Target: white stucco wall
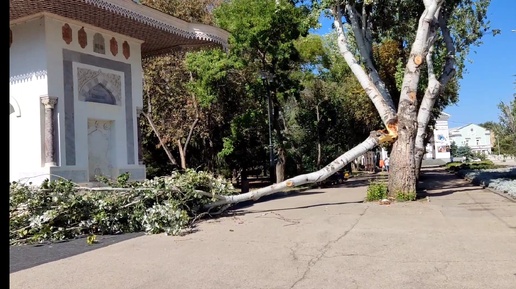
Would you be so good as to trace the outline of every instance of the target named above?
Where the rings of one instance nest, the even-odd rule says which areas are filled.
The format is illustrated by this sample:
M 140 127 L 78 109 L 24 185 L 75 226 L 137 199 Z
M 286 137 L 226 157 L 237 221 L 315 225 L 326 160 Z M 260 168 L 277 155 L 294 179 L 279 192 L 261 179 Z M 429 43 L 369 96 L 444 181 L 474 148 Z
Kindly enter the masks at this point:
M 12 26 L 13 40 L 10 51 L 11 78 L 44 70 L 45 77 L 38 79 L 32 77 L 25 81 L 11 82 L 10 95 L 18 101 L 22 113 L 20 118 L 11 115 L 10 134 L 10 180 L 14 181 L 24 176 L 46 173 L 58 174 L 69 179 L 73 179 L 88 170 L 88 150 L 87 127 L 88 119 L 113 120 L 115 124 L 114 130 L 116 147 L 114 164 L 116 168 L 114 175 L 130 170 L 145 175 L 144 166 L 138 165 L 137 120 L 136 108 L 142 108 L 142 86 L 141 41 L 68 19 L 48 15 L 40 19 Z M 65 88 L 63 49 L 99 58 L 95 61 L 110 60 L 130 65 L 132 104 L 132 125 L 134 164 L 128 164 L 127 135 L 125 97 L 122 97 L 122 105 L 106 105 L 97 103 L 78 101 L 77 82 L 77 66 L 94 70 L 100 68 L 79 62 L 73 62 L 74 99 L 75 145 L 75 165 L 66 165 Z M 57 117 L 55 132 L 59 139 L 58 146 L 55 150 L 58 162 L 56 167 L 48 168 L 44 167 L 44 111 L 39 98 L 43 95 L 57 97 L 58 101 L 55 110 Z M 105 41 L 105 55 L 93 51 L 93 36 L 96 32 L 102 34 Z M 67 22 L 72 29 L 72 42 L 68 44 L 63 40 L 62 27 Z M 87 46 L 83 49 L 78 42 L 78 32 L 83 26 L 87 34 Z M 124 76 L 123 72 L 101 67 L 102 72 L 121 75 L 122 83 L 122 95 L 125 95 Z M 113 36 L 117 39 L 119 49 L 116 56 L 111 54 L 109 41 Z M 122 44 L 126 40 L 130 46 L 130 56 L 127 60 L 123 54 Z M 48 175 L 38 179 L 43 180 Z M 33 179 L 34 184 L 39 182 Z
M 455 142 L 457 146 L 462 146 L 467 145 L 475 152 L 482 152 L 487 154 L 491 154 L 491 138 L 489 130 L 475 124 L 469 124 L 469 125 L 462 127 L 451 132 L 451 140 Z
M 23 24 L 12 26 L 13 41 L 10 48 L 10 63 L 9 67 L 10 73 L 10 97 L 19 108 L 19 116 L 11 113 L 9 121 L 9 139 L 10 149 L 9 153 L 10 171 L 10 180 L 17 180 L 23 177 L 38 175 L 44 172 L 43 167 L 44 163 L 43 128 L 43 108 L 39 97 L 47 94 L 47 65 L 45 40 L 44 36 L 45 26 L 43 19 L 37 19 Z
M 451 116 L 443 112 L 440 117 L 436 121 L 434 125 L 433 134 L 426 147 L 426 153 L 424 156 L 425 159 L 438 159 L 449 160 L 451 155 L 449 150 L 451 143 L 449 135 L 448 119 Z

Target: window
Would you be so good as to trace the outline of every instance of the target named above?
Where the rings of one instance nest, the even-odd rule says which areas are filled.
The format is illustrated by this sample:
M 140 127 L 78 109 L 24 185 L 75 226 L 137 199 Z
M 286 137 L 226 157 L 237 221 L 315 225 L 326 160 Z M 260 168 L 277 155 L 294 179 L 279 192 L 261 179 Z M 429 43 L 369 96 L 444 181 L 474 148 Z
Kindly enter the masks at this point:
M 100 33 L 96 33 L 93 38 L 93 46 L 94 52 L 100 53 L 101 54 L 105 54 L 105 42 L 103 37 Z

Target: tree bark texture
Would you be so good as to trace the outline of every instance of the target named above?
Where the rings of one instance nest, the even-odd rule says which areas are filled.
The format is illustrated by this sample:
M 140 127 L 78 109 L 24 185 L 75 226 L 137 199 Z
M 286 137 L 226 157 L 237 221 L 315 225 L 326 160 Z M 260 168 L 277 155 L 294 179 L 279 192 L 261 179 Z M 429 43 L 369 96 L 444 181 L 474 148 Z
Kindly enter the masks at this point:
M 431 116 L 431 111 L 434 106 L 438 96 L 455 74 L 455 47 L 448 28 L 448 19 L 441 14 L 436 17 L 442 33 L 442 35 L 446 45 L 447 53 L 446 61 L 444 65 L 442 74 L 437 78 L 434 68 L 434 64 L 432 60 L 433 46 L 429 46 L 429 51 L 426 58 L 427 59 L 428 75 L 428 82 L 426 91 L 419 109 L 417 118 L 418 124 L 415 147 L 416 151 L 415 157 L 416 171 L 416 179 L 419 179 L 420 171 L 425 149 L 426 130 Z
M 317 169 L 320 169 L 321 163 L 321 154 L 322 154 L 321 150 L 321 146 L 320 127 L 320 119 L 319 106 L 317 103 L 316 107 L 316 111 L 317 129 L 317 156 L 316 165 Z
M 388 185 L 389 196 L 396 198 L 401 194 L 415 194 L 416 190 L 416 178 L 414 156 L 415 128 L 413 121 L 402 119 L 399 125 L 403 128 L 399 130 L 398 139 L 394 144 L 391 152 Z M 411 123 L 404 125 L 405 121 L 410 121 Z
M 285 180 L 286 162 L 286 153 L 283 147 L 279 146 L 277 149 L 276 171 L 276 181 L 277 183 L 281 182 Z
M 398 137 L 394 144 L 391 154 L 391 167 L 388 184 L 389 196 L 393 197 L 415 195 L 417 182 L 416 174 L 415 151 L 415 142 L 417 131 L 417 93 L 420 76 L 420 67 L 423 64 L 430 47 L 433 43 L 435 21 L 442 1 L 433 0 L 435 1 L 425 1 L 425 10 L 420 18 L 415 40 L 412 45 L 410 53 L 405 69 L 400 96 L 398 111 L 398 123 L 397 127 Z
M 178 149 L 180 156 L 180 160 L 182 170 L 187 168 L 186 163 L 186 154 L 185 156 L 186 151 L 183 147 L 180 140 L 178 140 L 176 141 L 178 148 Z

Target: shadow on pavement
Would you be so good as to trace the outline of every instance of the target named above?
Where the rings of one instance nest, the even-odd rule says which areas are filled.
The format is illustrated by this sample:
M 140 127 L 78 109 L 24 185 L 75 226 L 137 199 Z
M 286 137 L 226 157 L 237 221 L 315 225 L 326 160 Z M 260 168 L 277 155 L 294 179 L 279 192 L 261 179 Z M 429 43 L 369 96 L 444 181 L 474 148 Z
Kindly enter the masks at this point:
M 459 189 L 447 190 L 433 193 L 425 190 L 418 192 L 418 198 L 433 197 L 445 196 L 460 192 L 471 191 L 478 190 L 478 188 L 471 187 L 467 187 L 469 188 Z
M 97 236 L 98 243 L 92 245 L 88 245 L 85 238 L 80 238 L 62 242 L 37 244 L 38 245 L 30 245 L 10 246 L 9 255 L 10 273 L 30 268 L 35 266 L 65 258 L 104 247 L 133 238 L 144 235 L 144 233 L 125 233 L 127 234 L 113 235 Z
M 327 203 L 323 203 L 311 205 L 302 206 L 285 208 L 279 208 L 267 210 L 244 210 L 240 209 L 232 210 L 227 214 L 229 215 L 241 215 L 259 213 L 270 212 L 285 211 L 302 209 L 306 209 L 324 206 L 333 206 L 338 205 L 353 204 L 357 204 L 365 202 L 363 201 L 352 201 L 350 202 L 343 202 Z
M 445 189 L 449 189 L 453 188 L 452 192 L 453 191 L 460 191 L 457 189 L 466 188 L 478 189 L 478 187 L 467 182 L 465 182 L 459 177 L 452 173 L 448 172 L 442 168 L 433 168 L 431 169 L 427 168 L 422 170 L 418 185 L 418 189 L 422 191 L 428 190 Z

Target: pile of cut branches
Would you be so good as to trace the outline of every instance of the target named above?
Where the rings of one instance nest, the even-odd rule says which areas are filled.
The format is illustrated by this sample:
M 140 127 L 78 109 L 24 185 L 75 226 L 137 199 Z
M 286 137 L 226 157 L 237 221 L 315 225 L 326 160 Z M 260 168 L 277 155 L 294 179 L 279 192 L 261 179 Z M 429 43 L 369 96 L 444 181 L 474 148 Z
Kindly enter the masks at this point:
M 10 209 L 9 236 L 11 245 L 71 239 L 91 235 L 119 234 L 132 232 L 163 233 L 174 235 L 182 234 L 192 227 L 198 219 L 209 213 L 204 207 L 221 196 L 235 194 L 232 183 L 206 172 L 197 172 L 192 169 L 181 173 L 176 172 L 169 176 L 156 178 L 139 182 L 129 182 L 129 174 L 122 174 L 114 182 L 104 178 L 99 180 L 109 186 L 104 188 L 85 188 L 67 180 L 46 181 L 40 186 L 14 182 L 10 183 L 10 196 L 9 201 Z

